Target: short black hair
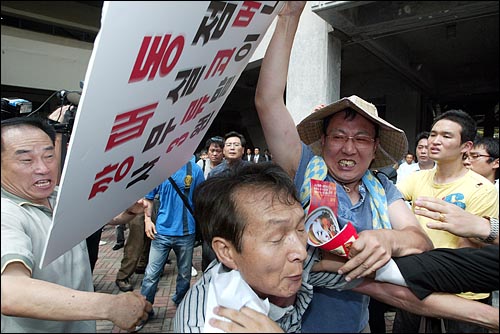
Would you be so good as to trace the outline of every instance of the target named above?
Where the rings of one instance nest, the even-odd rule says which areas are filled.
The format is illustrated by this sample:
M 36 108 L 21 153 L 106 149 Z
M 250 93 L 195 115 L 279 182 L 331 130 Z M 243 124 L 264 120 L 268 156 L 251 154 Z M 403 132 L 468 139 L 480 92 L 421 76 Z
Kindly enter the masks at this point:
M 420 140 L 425 138 L 426 139 L 428 138 L 430 134 L 429 131 L 423 131 L 419 133 L 418 133 L 416 137 L 415 144 L 418 145 L 418 143 Z
M 278 165 L 272 162 L 265 162 L 258 164 L 246 164 L 209 178 L 196 188 L 193 195 L 194 211 L 195 216 L 201 227 L 203 239 L 210 244 L 214 237 L 221 237 L 232 243 L 239 253 L 242 249 L 242 237 L 247 223 L 241 213 L 242 204 L 236 197 L 239 191 L 246 190 L 250 193 L 258 192 L 259 194 L 272 193 L 273 199 L 289 205 L 300 204 L 294 183 L 288 174 Z
M 490 157 L 494 159 L 499 158 L 499 139 L 491 137 L 479 137 L 475 139 L 474 143 L 474 147 L 480 147 L 478 146 L 484 147 L 485 150 Z
M 488 137 L 477 137 L 474 142 L 474 147 L 483 147 L 489 156 L 490 156 L 487 161 L 488 163 L 492 163 L 494 160 L 499 159 L 499 140 L 498 138 Z M 499 177 L 500 170 L 498 168 L 495 172 L 495 178 L 498 179 Z
M 37 117 L 12 117 L 14 118 L 9 118 L 1 121 L 1 128 L 3 133 L 4 128 L 11 127 L 32 126 L 40 129 L 47 134 L 50 138 L 55 147 L 56 132 L 53 126 L 50 124 L 48 119 L 41 118 Z M 1 146 L 0 150 L 3 152 L 4 150 L 3 137 L 1 141 Z
M 211 145 L 214 144 L 218 146 L 219 146 L 219 148 L 223 149 L 224 145 L 224 138 L 223 138 L 220 136 L 213 136 L 206 141 L 205 146 L 206 150 L 208 151 Z
M 344 119 L 349 121 L 353 120 L 356 116 L 358 114 L 360 114 L 363 118 L 364 116 L 357 111 L 351 108 L 347 108 L 338 112 L 344 112 Z M 333 117 L 336 113 L 334 113 L 330 115 L 323 119 L 323 132 L 326 136 L 327 134 L 326 132 L 327 130 L 330 122 Z M 371 120 L 369 122 L 373 123 L 375 131 L 375 138 L 379 138 L 380 132 L 380 125 L 375 122 Z
M 462 144 L 468 141 L 474 141 L 477 132 L 476 123 L 474 119 L 466 112 L 462 110 L 455 109 L 451 109 L 442 114 L 435 118 L 434 123 L 433 121 L 432 128 L 439 120 L 449 120 L 458 124 L 461 126 L 461 144 Z
M 241 134 L 235 131 L 231 131 L 227 133 L 226 133 L 224 137 L 224 143 L 228 138 L 233 137 L 237 137 L 239 138 L 241 142 L 241 146 L 246 147 L 246 142 L 245 137 Z

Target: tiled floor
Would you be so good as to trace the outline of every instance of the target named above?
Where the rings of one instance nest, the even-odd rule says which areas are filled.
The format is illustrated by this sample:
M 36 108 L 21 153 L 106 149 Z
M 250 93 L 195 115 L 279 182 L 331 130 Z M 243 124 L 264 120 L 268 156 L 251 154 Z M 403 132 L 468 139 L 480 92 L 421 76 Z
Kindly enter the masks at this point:
M 159 284 L 153 307 L 155 312 L 154 318 L 147 323 L 141 331 L 141 333 L 173 333 L 173 319 L 176 309 L 174 303 L 170 300 L 175 290 L 175 281 L 177 274 L 175 256 L 172 251 L 170 255 L 171 264 L 165 266 L 165 270 Z M 99 257 L 94 270 L 94 284 L 97 292 L 116 294 L 121 293 L 115 283 L 116 275 L 120 267 L 121 261 L 123 254 L 123 248 L 114 252 L 112 248 L 116 240 L 116 236 L 114 227 L 105 226 L 102 234 L 101 241 L 106 244 L 100 246 L 99 253 Z M 109 321 L 97 321 L 97 333 L 124 333 L 127 332 L 114 325 Z M 196 247 L 194 253 L 193 264 L 198 271 L 198 275 L 192 278 L 192 284 L 201 277 L 201 247 Z M 140 291 L 141 282 L 143 277 L 142 274 L 134 274 L 130 279 L 135 291 Z M 392 333 L 392 321 L 394 317 L 394 312 L 386 312 L 387 333 Z M 128 229 L 125 233 L 128 235 Z
M 141 329 L 141 333 L 173 333 L 173 318 L 176 310 L 175 304 L 170 300 L 175 291 L 175 283 L 177 272 L 175 255 L 172 251 L 170 255 L 171 264 L 167 264 L 163 275 L 161 278 L 153 307 L 156 315 Z M 114 252 L 112 248 L 116 241 L 116 236 L 114 227 L 105 226 L 101 238 L 106 244 L 100 246 L 99 253 L 99 257 L 94 270 L 94 283 L 96 291 L 100 292 L 116 294 L 121 293 L 115 283 L 116 275 L 120 267 L 123 254 L 123 248 Z M 109 321 L 97 321 L 97 333 L 124 333 L 127 332 L 114 325 Z M 192 285 L 201 275 L 201 247 L 196 247 L 194 254 L 193 263 L 198 271 L 198 275 L 192 279 Z M 134 287 L 134 291 L 140 291 L 143 274 L 135 274 L 130 278 L 130 282 Z M 128 229 L 125 235 L 128 236 Z

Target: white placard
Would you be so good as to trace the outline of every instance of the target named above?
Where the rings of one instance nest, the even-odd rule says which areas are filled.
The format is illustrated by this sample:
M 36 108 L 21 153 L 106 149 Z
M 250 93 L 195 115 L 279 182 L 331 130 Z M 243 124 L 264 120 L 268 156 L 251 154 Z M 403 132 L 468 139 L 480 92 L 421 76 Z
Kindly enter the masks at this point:
M 45 266 L 104 225 L 112 218 L 161 183 L 190 159 L 281 7 L 278 1 L 264 1 L 260 2 L 176 1 L 104 1 L 101 26 L 90 60 L 61 179 L 58 201 L 41 265 Z

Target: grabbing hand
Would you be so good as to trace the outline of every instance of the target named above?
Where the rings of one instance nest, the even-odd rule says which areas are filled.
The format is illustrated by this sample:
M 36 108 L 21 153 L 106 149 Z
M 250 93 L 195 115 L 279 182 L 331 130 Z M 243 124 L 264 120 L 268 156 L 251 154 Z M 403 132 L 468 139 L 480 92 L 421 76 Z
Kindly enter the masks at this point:
M 414 201 L 416 215 L 420 215 L 435 220 L 425 224 L 428 228 L 447 231 L 458 236 L 469 238 L 476 237 L 488 237 L 490 230 L 490 225 L 487 220 L 466 211 L 454 204 L 436 198 L 428 197 L 419 197 Z
M 214 310 L 214 314 L 230 320 L 231 321 L 219 320 L 214 318 L 208 319 L 209 322 L 212 327 L 220 329 L 228 333 L 282 333 L 284 332 L 278 324 L 265 315 L 250 308 L 244 306 L 240 311 L 220 306 L 217 306 Z
M 144 296 L 137 292 L 126 292 L 128 293 L 116 295 L 116 298 L 110 308 L 110 314 L 109 318 L 114 324 L 123 329 L 129 331 L 134 331 L 136 326 L 147 320 L 152 308 L 151 303 L 146 300 Z
M 366 230 L 359 233 L 358 240 L 354 241 L 349 250 L 349 260 L 338 270 L 339 274 L 343 274 L 346 275 L 346 280 L 349 281 L 357 278 L 369 276 L 388 262 L 392 255 L 392 250 L 389 239 L 384 234 L 388 231 L 380 230 Z

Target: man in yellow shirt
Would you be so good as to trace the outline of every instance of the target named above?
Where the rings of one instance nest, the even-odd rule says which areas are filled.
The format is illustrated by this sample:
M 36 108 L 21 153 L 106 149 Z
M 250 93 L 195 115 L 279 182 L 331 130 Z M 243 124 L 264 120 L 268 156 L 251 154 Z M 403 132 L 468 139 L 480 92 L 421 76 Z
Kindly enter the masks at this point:
M 418 171 L 409 175 L 403 182 L 396 184 L 406 200 L 411 201 L 413 210 L 417 209 L 414 202 L 419 197 L 424 196 L 438 198 L 456 205 L 469 212 L 479 216 L 498 217 L 498 194 L 493 184 L 477 173 L 466 168 L 463 164 L 462 157 L 472 148 L 474 138 L 476 134 L 476 125 L 472 117 L 462 110 L 450 110 L 436 118 L 428 139 L 429 151 L 429 158 L 437 162 L 436 169 Z M 474 238 L 463 238 L 443 230 L 436 230 L 428 228 L 427 223 L 434 219 L 423 216 L 417 216 L 418 220 L 433 242 L 436 248 L 456 248 L 470 246 L 477 247 L 479 242 Z M 468 325 L 461 323 L 447 321 L 447 332 L 454 332 Z M 461 295 L 467 298 L 478 300 L 483 300 L 489 296 L 485 294 L 468 294 Z M 396 331 L 405 331 L 399 327 L 399 312 L 397 312 L 395 323 Z M 441 214 L 437 218 L 442 221 L 446 221 L 446 215 Z M 482 328 L 468 328 L 473 332 L 481 332 Z M 406 325 L 410 321 L 404 321 Z

